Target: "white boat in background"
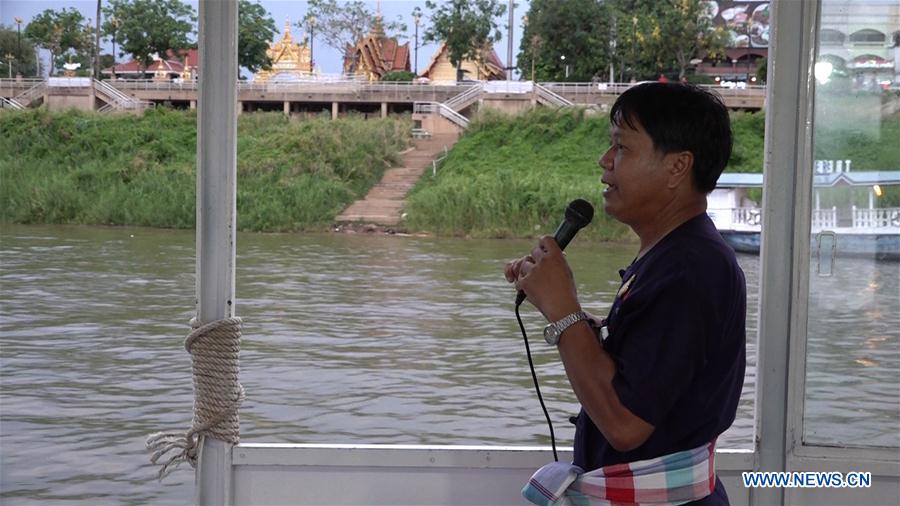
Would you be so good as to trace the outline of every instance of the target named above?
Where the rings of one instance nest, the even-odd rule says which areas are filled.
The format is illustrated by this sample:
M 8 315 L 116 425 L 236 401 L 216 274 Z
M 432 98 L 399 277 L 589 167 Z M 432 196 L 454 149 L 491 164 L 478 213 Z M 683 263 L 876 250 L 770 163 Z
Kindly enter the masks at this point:
M 832 248 L 835 254 L 841 256 L 860 256 L 871 257 L 877 260 L 900 260 L 900 207 L 875 207 L 882 186 L 900 185 L 900 170 L 894 171 L 843 171 L 827 174 L 816 174 L 813 179 L 814 189 L 814 205 L 811 216 L 811 233 L 817 238 L 815 244 L 820 247 Z M 708 197 L 708 213 L 725 240 L 738 252 L 758 254 L 760 250 L 760 236 L 762 220 L 762 209 L 748 196 L 749 190 L 763 188 L 763 175 L 759 173 L 723 173 L 720 178 L 716 188 Z M 869 189 L 867 207 L 821 208 L 822 193 L 836 187 L 861 187 Z

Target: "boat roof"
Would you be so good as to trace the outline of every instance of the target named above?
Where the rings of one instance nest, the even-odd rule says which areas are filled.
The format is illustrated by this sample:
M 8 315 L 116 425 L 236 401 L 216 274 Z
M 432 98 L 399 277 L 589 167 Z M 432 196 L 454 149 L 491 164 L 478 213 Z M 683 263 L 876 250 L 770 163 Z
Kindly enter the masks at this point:
M 854 186 L 891 185 L 900 185 L 900 170 L 885 170 L 883 171 L 863 171 L 843 172 L 827 174 L 815 174 L 814 179 L 814 187 Z M 717 183 L 717 188 L 761 188 L 763 184 L 763 173 L 722 173 Z

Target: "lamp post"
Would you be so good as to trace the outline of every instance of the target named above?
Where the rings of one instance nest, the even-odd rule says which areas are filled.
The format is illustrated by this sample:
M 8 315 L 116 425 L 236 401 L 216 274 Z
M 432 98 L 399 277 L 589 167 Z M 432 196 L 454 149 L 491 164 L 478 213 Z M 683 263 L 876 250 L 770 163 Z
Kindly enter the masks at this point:
M 316 16 L 310 16 L 308 21 L 310 32 L 310 63 L 311 73 L 315 73 L 314 56 L 313 50 L 314 46 L 314 31 L 316 23 Z
M 569 66 L 567 62 L 566 61 L 566 56 L 561 54 L 560 59 L 564 66 L 565 78 L 568 79 L 569 75 Z
M 12 79 L 12 63 L 15 58 L 14 54 L 8 53 L 4 56 L 7 58 L 7 63 L 9 75 L 9 78 Z
M 17 26 L 17 54 L 20 59 L 22 54 L 21 51 L 21 39 L 20 28 L 23 21 L 22 17 L 15 17 L 14 19 Z M 20 65 L 21 64 L 17 64 L 17 77 L 21 76 Z
M 113 62 L 112 63 L 112 79 L 115 80 L 116 78 L 116 37 L 117 31 L 121 23 L 119 19 L 114 15 L 109 18 L 109 22 L 112 27 Z
M 421 21 L 421 15 L 416 11 L 413 16 L 415 28 L 414 58 L 414 73 L 418 76 L 417 66 L 418 60 L 417 54 L 418 48 L 418 32 Z

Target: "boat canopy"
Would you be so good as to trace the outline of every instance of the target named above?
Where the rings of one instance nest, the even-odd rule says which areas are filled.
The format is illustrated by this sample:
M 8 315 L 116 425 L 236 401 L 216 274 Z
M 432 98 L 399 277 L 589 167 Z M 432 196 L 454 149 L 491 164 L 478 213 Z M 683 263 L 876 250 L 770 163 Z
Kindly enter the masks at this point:
M 813 183 L 815 187 L 856 186 L 889 185 L 900 185 L 900 170 L 894 171 L 865 171 L 843 172 L 827 174 L 815 174 Z M 763 188 L 763 173 L 722 173 L 716 186 L 721 189 L 736 188 Z

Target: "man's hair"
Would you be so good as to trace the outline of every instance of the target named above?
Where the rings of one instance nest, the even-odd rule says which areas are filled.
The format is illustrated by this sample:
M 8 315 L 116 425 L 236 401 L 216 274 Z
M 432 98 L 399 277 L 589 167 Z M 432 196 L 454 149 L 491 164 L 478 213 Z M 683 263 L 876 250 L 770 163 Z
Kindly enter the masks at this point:
M 675 83 L 648 82 L 631 87 L 618 98 L 611 109 L 610 122 L 618 127 L 624 124 L 636 130 L 635 121 L 647 132 L 658 152 L 665 154 L 687 150 L 694 155 L 692 183 L 696 189 L 705 193 L 711 192 L 731 155 L 732 149 L 732 134 L 728 112 L 721 99 L 716 95 L 692 85 Z

